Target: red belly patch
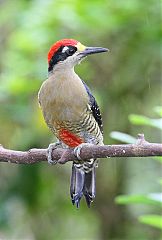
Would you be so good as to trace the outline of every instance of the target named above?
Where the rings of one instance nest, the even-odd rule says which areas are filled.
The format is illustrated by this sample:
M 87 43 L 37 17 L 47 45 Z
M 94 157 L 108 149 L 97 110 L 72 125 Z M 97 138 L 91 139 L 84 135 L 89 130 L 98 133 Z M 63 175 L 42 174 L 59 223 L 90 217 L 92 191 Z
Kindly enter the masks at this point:
M 82 139 L 69 131 L 66 129 L 61 129 L 59 132 L 59 139 L 64 142 L 64 143 L 70 147 L 75 147 L 84 142 L 83 139 Z

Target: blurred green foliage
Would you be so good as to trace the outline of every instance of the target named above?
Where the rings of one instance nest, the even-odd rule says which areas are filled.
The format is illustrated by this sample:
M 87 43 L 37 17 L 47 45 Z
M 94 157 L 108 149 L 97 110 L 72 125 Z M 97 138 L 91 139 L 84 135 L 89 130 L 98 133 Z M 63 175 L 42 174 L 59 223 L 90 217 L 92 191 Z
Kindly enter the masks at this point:
M 85 80 L 92 90 L 101 108 L 104 122 L 104 135 L 105 143 L 113 143 L 116 141 L 108 138 L 110 131 L 120 131 L 135 136 L 140 132 L 144 132 L 147 140 L 158 143 L 162 138 L 159 129 L 154 130 L 150 127 L 139 125 L 135 127 L 128 122 L 127 116 L 131 113 L 148 116 L 154 119 L 154 114 L 150 111 L 153 107 L 161 104 L 161 60 L 160 51 L 162 30 L 160 24 L 160 0 L 122 0 L 118 1 L 106 0 L 83 1 L 79 0 L 29 0 L 1 0 L 0 5 L 0 104 L 0 143 L 9 148 L 23 150 L 35 147 L 47 147 L 54 138 L 44 123 L 37 101 L 37 93 L 41 84 L 47 76 L 47 61 L 46 57 L 50 46 L 56 41 L 62 38 L 75 38 L 88 46 L 102 46 L 110 49 L 110 53 L 96 56 L 89 57 L 86 61 L 76 68 L 77 73 Z M 91 209 L 87 209 L 83 201 L 78 212 L 71 204 L 69 194 L 69 183 L 71 168 L 70 163 L 63 166 L 51 167 L 44 163 L 31 166 L 17 166 L 1 163 L 0 174 L 0 238 L 29 239 L 87 239 L 138 239 L 143 240 L 160 239 L 160 232 L 140 224 L 136 220 L 136 214 L 141 210 L 140 206 L 133 207 L 115 205 L 114 198 L 120 194 L 146 194 L 150 192 L 159 192 L 159 187 L 151 180 L 160 176 L 159 163 L 148 158 L 134 160 L 130 159 L 109 159 L 101 161 L 97 174 L 97 196 Z M 146 214 L 151 212 L 155 214 L 157 210 L 155 206 L 142 207 L 142 213 Z
M 116 203 L 121 204 L 140 204 L 151 205 L 155 205 L 159 207 L 159 212 L 158 212 L 160 215 L 162 204 L 162 194 L 161 192 L 151 193 L 144 195 L 121 195 L 116 197 L 115 199 Z M 162 119 L 162 118 L 154 119 L 149 118 L 142 115 L 136 115 L 132 114 L 128 116 L 131 123 L 136 124 L 145 125 L 161 129 Z M 140 222 L 157 228 L 162 229 L 162 216 L 153 214 L 155 215 L 143 215 L 138 218 Z M 132 136 L 119 132 L 111 132 L 111 137 L 120 140 L 118 141 L 123 141 L 127 143 L 132 143 Z M 159 106 L 154 108 L 155 111 L 161 116 L 162 116 L 162 107 L 160 106 Z M 155 157 L 154 160 L 159 160 L 162 164 L 162 157 Z M 161 185 L 161 178 L 159 182 Z
M 140 216 L 139 219 L 140 222 L 146 224 L 156 227 L 162 229 L 162 217 L 157 215 L 155 215 L 151 214 L 153 215 L 148 215 Z

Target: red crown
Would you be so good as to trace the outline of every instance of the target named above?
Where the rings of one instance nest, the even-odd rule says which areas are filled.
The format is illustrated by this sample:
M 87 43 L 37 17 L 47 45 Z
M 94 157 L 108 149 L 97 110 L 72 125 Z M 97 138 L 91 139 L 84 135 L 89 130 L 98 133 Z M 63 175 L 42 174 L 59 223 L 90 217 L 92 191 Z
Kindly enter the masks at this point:
M 63 39 L 59 41 L 58 41 L 54 44 L 53 44 L 48 53 L 48 63 L 49 63 L 52 57 L 57 50 L 62 46 L 70 46 L 68 45 L 76 46 L 78 42 L 77 40 L 71 39 Z

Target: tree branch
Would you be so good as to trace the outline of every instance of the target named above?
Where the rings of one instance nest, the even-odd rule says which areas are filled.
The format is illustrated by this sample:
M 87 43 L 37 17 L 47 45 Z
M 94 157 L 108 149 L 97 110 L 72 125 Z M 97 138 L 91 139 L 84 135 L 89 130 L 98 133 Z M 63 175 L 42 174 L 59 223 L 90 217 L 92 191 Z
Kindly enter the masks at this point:
M 120 157 L 139 157 L 158 156 L 162 156 L 162 144 L 154 143 L 150 143 L 146 141 L 143 134 L 138 134 L 138 138 L 136 143 L 134 144 L 111 145 L 98 146 L 96 145 L 88 146 L 84 146 L 81 150 L 80 156 L 83 161 L 85 161 L 92 158 L 97 158 Z M 47 149 L 31 149 L 25 152 L 12 150 L 3 148 L 2 144 L 1 146 L 0 144 L 0 162 L 4 162 L 20 164 L 32 164 L 44 161 L 47 161 Z M 74 154 L 73 149 L 66 149 L 58 148 L 54 150 L 53 149 L 52 157 L 53 155 L 53 160 L 57 160 L 60 164 L 66 163 L 65 162 L 77 160 L 76 156 Z

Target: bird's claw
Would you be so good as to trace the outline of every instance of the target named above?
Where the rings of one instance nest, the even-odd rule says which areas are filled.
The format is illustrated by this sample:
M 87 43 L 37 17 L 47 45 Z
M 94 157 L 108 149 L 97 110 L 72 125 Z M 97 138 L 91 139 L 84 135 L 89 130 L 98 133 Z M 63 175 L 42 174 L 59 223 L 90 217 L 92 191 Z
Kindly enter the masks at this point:
M 80 162 L 81 161 L 82 161 L 81 155 L 80 157 L 82 147 L 87 146 L 91 146 L 94 144 L 87 143 L 83 143 L 74 148 L 74 154 Z
M 47 151 L 47 157 L 48 163 L 53 165 L 57 164 L 57 160 L 52 160 L 52 154 L 53 150 L 55 150 L 57 148 L 61 147 L 61 143 L 59 142 L 55 142 L 57 143 L 53 143 L 49 144 Z

